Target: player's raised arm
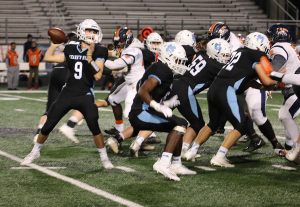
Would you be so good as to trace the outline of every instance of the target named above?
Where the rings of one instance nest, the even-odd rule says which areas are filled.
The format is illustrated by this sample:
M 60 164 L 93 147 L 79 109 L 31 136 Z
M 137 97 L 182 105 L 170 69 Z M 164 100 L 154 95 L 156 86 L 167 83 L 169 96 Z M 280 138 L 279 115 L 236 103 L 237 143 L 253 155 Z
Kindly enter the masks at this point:
M 55 54 L 56 49 L 62 44 L 57 44 L 51 43 L 50 47 L 47 50 L 44 57 L 44 61 L 48 62 L 52 62 L 61 63 L 65 61 L 65 57 L 64 53 Z

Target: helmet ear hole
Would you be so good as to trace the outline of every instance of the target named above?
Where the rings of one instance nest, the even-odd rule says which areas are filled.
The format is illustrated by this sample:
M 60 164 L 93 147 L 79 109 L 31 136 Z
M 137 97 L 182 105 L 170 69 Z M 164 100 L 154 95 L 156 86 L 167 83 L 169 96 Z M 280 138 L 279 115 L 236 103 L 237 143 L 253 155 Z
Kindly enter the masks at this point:
M 102 39 L 103 35 L 101 29 L 97 23 L 94 20 L 90 19 L 85 19 L 84 21 L 80 23 L 77 27 L 76 34 L 79 40 L 81 40 L 89 44 L 94 43 L 100 43 Z M 94 33 L 86 33 L 86 30 L 92 30 L 96 32 Z

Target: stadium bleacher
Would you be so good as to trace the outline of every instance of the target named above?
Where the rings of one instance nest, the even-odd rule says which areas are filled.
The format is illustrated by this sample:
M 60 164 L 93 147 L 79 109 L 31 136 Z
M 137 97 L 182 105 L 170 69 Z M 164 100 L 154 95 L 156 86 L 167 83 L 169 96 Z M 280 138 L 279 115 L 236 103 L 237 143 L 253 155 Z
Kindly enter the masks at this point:
M 217 21 L 225 21 L 233 31 L 245 33 L 248 30 L 265 30 L 265 24 L 257 24 L 253 25 L 249 20 L 256 19 L 266 19 L 267 17 L 254 1 L 248 0 L 219 0 L 215 1 L 203 0 L 119 0 L 115 1 L 105 0 L 88 0 L 84 1 L 80 0 L 25 0 L 21 1 L 13 0 L 0 0 L 0 45 L 10 41 L 14 41 L 21 45 L 25 40 L 28 33 L 33 33 L 40 43 L 48 43 L 47 30 L 50 26 L 60 26 L 68 33 L 73 29 L 75 24 L 86 18 L 92 18 L 98 21 L 103 31 L 104 37 L 103 42 L 108 43 L 111 39 L 111 35 L 115 25 L 129 25 L 135 32 L 143 26 L 150 25 L 160 32 L 173 36 L 178 31 L 182 29 L 187 29 L 199 34 L 205 32 L 211 23 Z

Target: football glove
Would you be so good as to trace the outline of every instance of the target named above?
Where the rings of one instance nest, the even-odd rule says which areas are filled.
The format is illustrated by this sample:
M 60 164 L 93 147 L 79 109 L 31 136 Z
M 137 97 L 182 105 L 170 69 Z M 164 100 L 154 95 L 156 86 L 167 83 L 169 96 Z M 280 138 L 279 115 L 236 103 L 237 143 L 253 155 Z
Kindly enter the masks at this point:
M 167 106 L 163 104 L 157 103 L 156 101 L 152 100 L 150 103 L 150 107 L 151 107 L 158 112 L 162 113 L 166 118 L 171 117 L 172 115 L 172 110 Z
M 163 104 L 172 109 L 173 108 L 178 107 L 176 106 L 180 105 L 180 100 L 179 102 L 178 97 L 179 96 L 175 95 L 174 96 L 167 100 L 163 101 Z

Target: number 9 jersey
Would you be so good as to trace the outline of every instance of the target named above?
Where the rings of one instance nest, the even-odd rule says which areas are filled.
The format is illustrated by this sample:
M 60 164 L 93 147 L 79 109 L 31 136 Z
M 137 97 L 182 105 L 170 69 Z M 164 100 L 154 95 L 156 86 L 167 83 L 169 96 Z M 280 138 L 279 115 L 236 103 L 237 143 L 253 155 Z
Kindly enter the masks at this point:
M 80 46 L 80 42 L 75 41 L 71 41 L 70 43 L 66 45 L 64 50 L 65 58 L 67 63 L 67 67 L 70 71 L 69 77 L 66 83 L 65 90 L 72 92 L 72 94 L 80 95 L 84 95 L 92 92 L 94 85 L 94 75 L 96 72 L 88 62 L 87 59 L 87 53 L 88 49 L 84 49 L 82 50 Z M 91 58 L 95 61 L 99 60 L 105 62 L 108 56 L 108 49 L 98 44 L 95 45 L 95 50 Z

